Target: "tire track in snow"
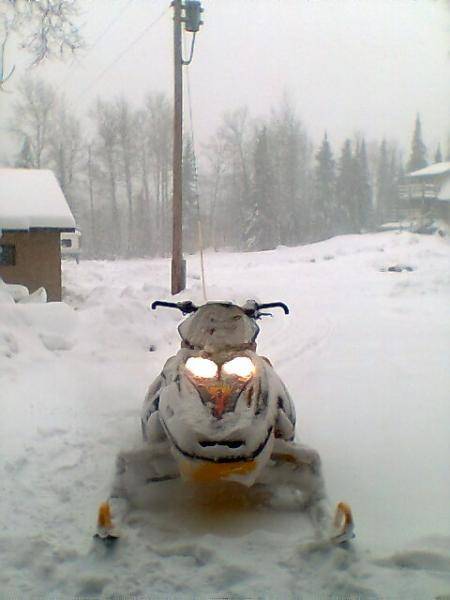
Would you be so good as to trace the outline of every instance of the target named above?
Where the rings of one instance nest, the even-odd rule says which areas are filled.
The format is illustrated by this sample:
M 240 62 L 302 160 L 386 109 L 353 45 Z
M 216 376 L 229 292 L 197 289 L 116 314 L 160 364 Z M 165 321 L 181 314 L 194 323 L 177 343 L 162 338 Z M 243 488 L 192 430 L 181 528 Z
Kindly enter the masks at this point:
M 266 354 L 266 347 L 268 350 L 267 354 L 269 359 L 273 360 L 276 369 L 280 374 L 285 373 L 297 365 L 298 361 L 302 358 L 320 350 L 329 339 L 334 335 L 337 325 L 328 316 L 323 316 L 319 325 L 315 324 L 313 333 L 307 333 L 302 329 L 306 320 L 298 320 L 294 329 L 299 331 L 297 339 L 301 342 L 295 346 L 286 346 L 285 340 L 289 338 L 293 338 L 293 331 L 292 322 L 286 322 L 277 330 L 271 331 L 260 345 L 260 350 L 262 354 Z

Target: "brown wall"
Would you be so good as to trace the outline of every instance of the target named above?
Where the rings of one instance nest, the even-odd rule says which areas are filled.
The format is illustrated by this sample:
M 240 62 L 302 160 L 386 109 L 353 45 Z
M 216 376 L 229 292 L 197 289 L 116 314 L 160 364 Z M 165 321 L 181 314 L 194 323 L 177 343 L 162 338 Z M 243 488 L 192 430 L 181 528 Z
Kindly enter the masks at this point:
M 61 301 L 61 266 L 60 243 L 60 231 L 43 230 L 42 231 L 20 232 L 4 232 L 0 239 L 0 244 L 14 244 L 16 264 L 12 266 L 0 265 L 0 275 L 6 283 L 13 283 L 25 285 L 31 293 L 41 286 L 45 287 L 50 301 Z

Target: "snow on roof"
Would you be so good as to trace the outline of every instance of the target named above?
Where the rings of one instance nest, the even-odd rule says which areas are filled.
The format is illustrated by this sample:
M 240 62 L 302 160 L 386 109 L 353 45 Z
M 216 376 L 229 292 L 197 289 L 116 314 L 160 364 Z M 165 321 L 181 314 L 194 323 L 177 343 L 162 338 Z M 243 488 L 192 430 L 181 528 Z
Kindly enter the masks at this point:
M 407 174 L 408 177 L 417 177 L 437 175 L 446 174 L 444 173 L 450 172 L 450 162 L 440 162 L 428 166 L 424 168 Z
M 0 230 L 28 230 L 34 228 L 50 228 L 62 230 L 71 230 L 75 228 L 75 221 L 61 189 L 53 172 L 49 170 L 2 168 L 0 172 Z

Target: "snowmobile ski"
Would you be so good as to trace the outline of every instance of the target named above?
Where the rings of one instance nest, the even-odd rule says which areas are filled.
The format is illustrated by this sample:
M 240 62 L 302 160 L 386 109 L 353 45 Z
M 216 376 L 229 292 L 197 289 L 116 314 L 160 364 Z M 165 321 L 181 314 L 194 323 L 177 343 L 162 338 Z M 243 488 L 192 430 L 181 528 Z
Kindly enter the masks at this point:
M 97 527 L 97 531 L 94 538 L 102 541 L 105 545 L 111 545 L 115 543 L 120 537 L 116 529 L 113 524 L 111 517 L 111 512 L 109 502 L 105 502 L 100 505 L 98 513 Z
M 337 506 L 334 519 L 334 525 L 336 532 L 331 538 L 331 542 L 336 545 L 344 544 L 350 541 L 355 537 L 354 528 L 354 522 L 352 512 L 350 506 L 344 502 L 340 502 Z

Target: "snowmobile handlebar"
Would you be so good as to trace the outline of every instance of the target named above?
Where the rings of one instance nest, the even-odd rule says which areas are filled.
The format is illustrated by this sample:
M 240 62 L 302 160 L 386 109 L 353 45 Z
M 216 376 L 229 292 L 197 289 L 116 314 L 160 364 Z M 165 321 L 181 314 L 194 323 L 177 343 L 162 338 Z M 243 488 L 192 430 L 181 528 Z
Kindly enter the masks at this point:
M 258 319 L 263 316 L 267 316 L 271 313 L 263 313 L 262 310 L 270 308 L 282 308 L 285 314 L 289 314 L 289 308 L 285 303 L 281 302 L 266 303 L 260 304 L 253 300 L 250 300 L 241 308 L 247 316 L 254 319 Z M 185 301 L 176 303 L 156 300 L 152 303 L 151 307 L 154 311 L 159 306 L 163 307 L 179 309 L 184 315 L 193 313 L 197 311 L 199 307 L 198 307 L 191 301 Z
M 258 319 L 264 316 L 271 316 L 271 313 L 266 313 L 260 311 L 270 308 L 282 308 L 285 314 L 289 314 L 289 308 L 285 303 L 281 302 L 265 303 L 259 304 L 254 301 L 248 301 L 242 308 L 247 316 L 254 319 Z
M 187 301 L 175 303 L 162 301 L 154 301 L 150 307 L 154 310 L 159 306 L 178 309 L 183 313 L 183 315 L 192 313 L 197 311 L 199 308 L 190 301 Z

